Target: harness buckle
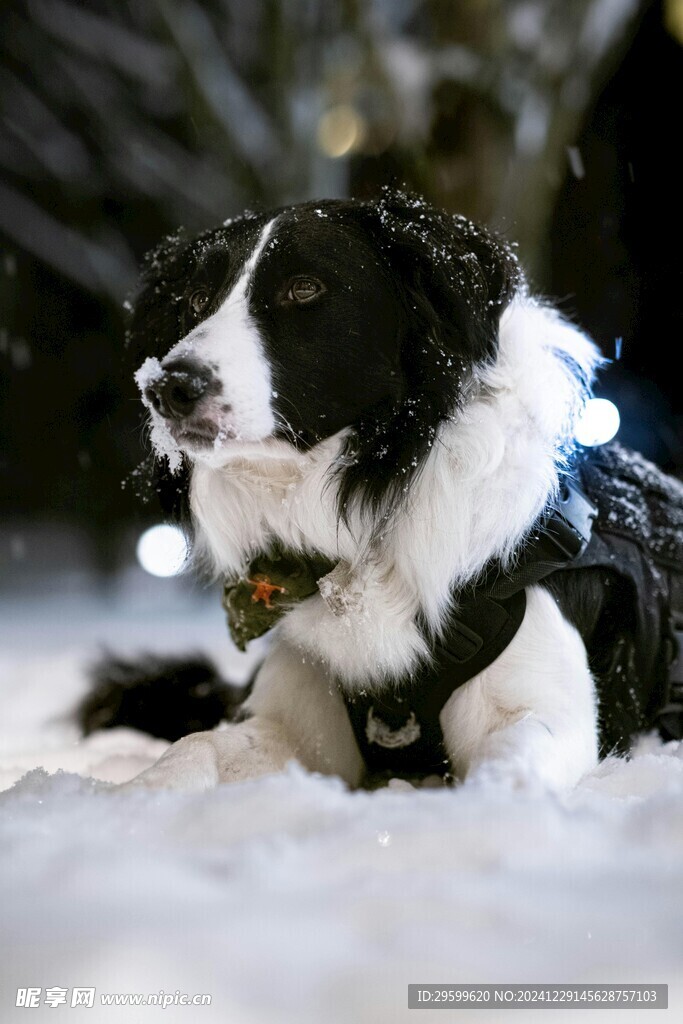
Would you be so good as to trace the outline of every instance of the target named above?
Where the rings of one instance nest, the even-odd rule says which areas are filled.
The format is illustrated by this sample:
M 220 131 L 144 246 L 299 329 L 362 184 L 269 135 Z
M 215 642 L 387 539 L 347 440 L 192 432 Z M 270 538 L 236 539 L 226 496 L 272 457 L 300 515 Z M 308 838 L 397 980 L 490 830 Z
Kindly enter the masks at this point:
M 563 482 L 559 503 L 552 511 L 541 529 L 541 533 L 557 547 L 563 556 L 562 560 L 570 561 L 582 554 L 590 541 L 593 521 L 597 514 L 597 509 L 586 497 L 583 493 L 568 477 Z

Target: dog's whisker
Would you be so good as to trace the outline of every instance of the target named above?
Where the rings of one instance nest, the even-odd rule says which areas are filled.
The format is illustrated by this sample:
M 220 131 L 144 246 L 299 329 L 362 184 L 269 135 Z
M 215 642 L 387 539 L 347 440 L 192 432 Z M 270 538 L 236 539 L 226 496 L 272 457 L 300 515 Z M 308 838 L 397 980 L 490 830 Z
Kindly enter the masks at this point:
M 299 409 L 293 400 L 284 395 L 279 394 L 278 397 L 287 402 L 291 405 L 300 421 L 302 421 L 302 417 Z
M 276 414 L 277 418 L 276 421 L 279 428 L 285 431 L 285 432 L 293 443 L 297 442 L 297 437 L 296 433 L 291 425 L 284 415 L 280 413 L 281 414 Z

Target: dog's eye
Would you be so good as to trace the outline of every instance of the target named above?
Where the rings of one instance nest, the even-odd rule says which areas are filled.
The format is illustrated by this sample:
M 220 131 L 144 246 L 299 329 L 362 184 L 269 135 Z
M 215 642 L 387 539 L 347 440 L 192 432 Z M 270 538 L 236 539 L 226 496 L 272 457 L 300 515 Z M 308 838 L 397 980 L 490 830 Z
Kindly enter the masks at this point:
M 318 281 L 312 278 L 301 278 L 293 281 L 287 294 L 287 300 L 301 304 L 306 303 L 310 301 L 325 290 L 324 286 Z
M 189 302 L 190 308 L 194 313 L 199 314 L 204 311 L 209 301 L 209 293 L 204 289 L 199 289 L 192 293 Z

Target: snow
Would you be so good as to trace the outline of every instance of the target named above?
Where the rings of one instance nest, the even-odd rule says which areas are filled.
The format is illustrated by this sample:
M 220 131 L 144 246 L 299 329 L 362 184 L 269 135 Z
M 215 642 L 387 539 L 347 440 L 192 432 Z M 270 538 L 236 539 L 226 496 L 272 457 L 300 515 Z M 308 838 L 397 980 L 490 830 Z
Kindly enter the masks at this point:
M 0 959 L 0 1020 L 24 1020 L 24 1009 L 13 1008 L 17 986 L 95 986 L 99 992 L 211 993 L 212 1006 L 122 1009 L 96 1006 L 83 1013 L 84 1020 L 326 1024 L 391 1024 L 414 1019 L 406 1008 L 408 982 L 668 982 L 671 1018 L 681 1019 L 681 951 L 683 947 L 683 745 L 644 738 L 630 760 L 608 759 L 565 798 L 475 789 L 413 789 L 403 782 L 371 793 L 351 793 L 336 779 L 308 775 L 293 764 L 285 774 L 196 794 L 117 791 L 110 784 L 130 777 L 158 756 L 166 744 L 132 731 L 118 730 L 79 740 L 68 714 L 84 688 L 84 667 L 102 642 L 124 654 L 145 644 L 155 650 L 207 649 L 244 676 L 248 664 L 228 648 L 218 600 L 181 594 L 179 581 L 150 580 L 137 605 L 122 587 L 118 596 L 10 601 L 0 607 L 0 787 L 0 896 L 3 955 Z M 418 1020 L 452 1021 L 454 1015 L 423 1011 Z M 42 1005 L 29 1019 L 51 1019 L 54 1008 Z M 495 1011 L 479 1010 L 476 1024 L 500 1019 Z M 623 1011 L 620 1021 L 640 1021 L 643 1013 Z M 561 1019 L 569 1024 L 583 1011 L 565 1010 Z M 539 1009 L 531 1018 L 541 1024 L 550 1015 Z M 591 1022 L 612 1012 L 593 1011 Z
M 182 453 L 166 422 L 157 416 L 150 416 L 150 439 L 154 450 L 158 459 L 166 458 L 171 475 L 177 473 L 182 463 Z M 133 376 L 140 391 L 142 402 L 151 413 L 152 405 L 146 393 L 148 388 L 156 384 L 164 376 L 164 372 L 159 361 L 156 357 L 147 357 L 141 366 Z

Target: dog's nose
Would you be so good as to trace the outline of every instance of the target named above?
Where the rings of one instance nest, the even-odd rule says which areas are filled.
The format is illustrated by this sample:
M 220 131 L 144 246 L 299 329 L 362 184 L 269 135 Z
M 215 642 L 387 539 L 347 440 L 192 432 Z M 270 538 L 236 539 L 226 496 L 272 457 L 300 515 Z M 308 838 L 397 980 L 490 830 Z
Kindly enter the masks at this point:
M 156 411 L 165 418 L 179 420 L 192 414 L 201 398 L 206 394 L 211 378 L 210 373 L 203 367 L 188 360 L 176 360 L 162 367 L 165 373 L 145 388 L 145 396 Z

